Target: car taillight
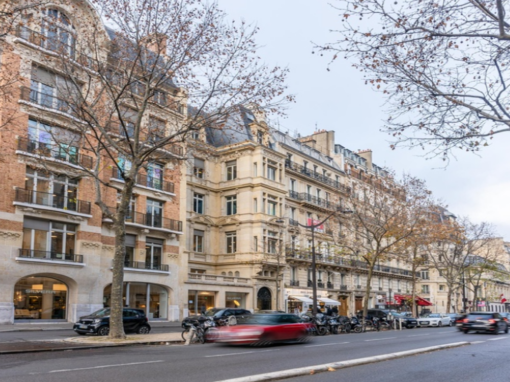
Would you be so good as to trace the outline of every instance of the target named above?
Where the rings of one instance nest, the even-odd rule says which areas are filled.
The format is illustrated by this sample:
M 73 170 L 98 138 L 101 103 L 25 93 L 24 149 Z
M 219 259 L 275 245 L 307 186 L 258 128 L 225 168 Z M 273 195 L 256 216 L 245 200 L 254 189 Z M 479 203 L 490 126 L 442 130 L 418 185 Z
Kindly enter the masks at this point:
M 503 318 L 504 321 L 507 322 L 508 322 L 508 319 L 507 318 Z
M 490 319 L 487 321 L 491 324 L 497 323 L 496 322 L 496 320 L 494 319 Z
M 145 317 L 145 321 L 148 322 L 148 317 Z
M 468 323 L 469 320 L 466 318 L 461 321 L 464 323 Z

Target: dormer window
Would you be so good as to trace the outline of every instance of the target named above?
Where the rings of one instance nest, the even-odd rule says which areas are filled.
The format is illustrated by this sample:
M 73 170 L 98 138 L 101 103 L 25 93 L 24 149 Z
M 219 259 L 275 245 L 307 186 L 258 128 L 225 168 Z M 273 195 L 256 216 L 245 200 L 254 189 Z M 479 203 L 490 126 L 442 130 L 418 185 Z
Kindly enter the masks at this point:
M 259 144 L 263 144 L 263 131 L 258 131 L 257 134 L 257 141 Z
M 42 20 L 41 33 L 46 38 L 41 40 L 41 46 L 49 50 L 61 53 L 74 57 L 75 53 L 75 48 L 76 42 L 74 29 L 68 17 L 59 10 L 50 8 L 43 11 L 43 18 Z

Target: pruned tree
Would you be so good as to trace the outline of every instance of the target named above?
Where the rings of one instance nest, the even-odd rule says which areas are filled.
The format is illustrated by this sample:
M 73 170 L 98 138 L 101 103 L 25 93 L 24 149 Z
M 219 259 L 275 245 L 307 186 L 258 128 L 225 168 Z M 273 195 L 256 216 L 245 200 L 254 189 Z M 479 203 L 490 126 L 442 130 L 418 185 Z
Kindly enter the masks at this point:
M 344 224 L 347 237 L 341 244 L 353 258 L 353 264 L 367 272 L 367 284 L 364 301 L 363 316 L 367 315 L 368 306 L 371 290 L 371 282 L 374 272 L 380 269 L 380 262 L 395 258 L 407 259 L 409 241 L 418 229 L 420 220 L 414 212 L 422 202 L 422 198 L 427 197 L 423 193 L 423 183 L 419 180 L 406 174 L 401 181 L 397 182 L 393 176 L 376 178 L 372 177 L 366 177 L 365 182 L 359 184 L 355 191 L 354 195 L 346 204 L 346 208 L 353 212 Z
M 78 159 L 81 175 L 92 180 L 97 205 L 105 218 L 111 220 L 115 238 L 111 300 L 110 338 L 123 338 L 122 311 L 125 248 L 126 218 L 133 218 L 130 207 L 134 188 L 141 175 L 148 172 L 152 161 L 164 161 L 176 169 L 185 158 L 183 149 L 187 138 L 207 128 L 220 129 L 242 105 L 255 105 L 264 111 L 277 112 L 282 104 L 293 98 L 284 94 L 287 69 L 269 68 L 258 61 L 255 39 L 257 28 L 227 21 L 226 16 L 215 3 L 210 4 L 197 0 L 134 0 L 129 2 L 113 0 L 93 0 L 95 15 L 77 34 L 64 15 L 56 12 L 45 15 L 46 29 L 55 31 L 54 38 L 43 40 L 44 48 L 54 53 L 48 57 L 48 67 L 55 67 L 60 73 L 56 79 L 56 92 L 50 95 L 46 91 L 30 90 L 33 101 L 67 116 L 72 134 L 48 128 L 53 145 L 70 156 L 85 152 L 94 159 L 86 165 Z M 118 191 L 117 206 L 109 205 L 104 196 L 112 189 Z M 26 30 L 27 38 L 37 38 L 35 32 Z M 123 180 L 121 189 L 111 178 Z
M 317 51 L 332 57 L 333 61 L 339 57 L 345 57 L 364 75 L 365 83 L 382 92 L 388 102 L 388 118 L 384 130 L 394 138 L 393 148 L 398 146 L 421 147 L 431 156 L 441 155 L 445 161 L 454 149 L 477 152 L 498 134 L 510 132 L 510 122 L 508 88 L 510 72 L 508 62 L 510 35 L 510 24 L 506 15 L 508 6 L 503 0 L 489 1 L 455 0 L 442 2 L 430 1 L 341 0 L 334 4 L 342 19 L 340 29 L 333 31 L 339 38 L 330 43 L 316 46 Z

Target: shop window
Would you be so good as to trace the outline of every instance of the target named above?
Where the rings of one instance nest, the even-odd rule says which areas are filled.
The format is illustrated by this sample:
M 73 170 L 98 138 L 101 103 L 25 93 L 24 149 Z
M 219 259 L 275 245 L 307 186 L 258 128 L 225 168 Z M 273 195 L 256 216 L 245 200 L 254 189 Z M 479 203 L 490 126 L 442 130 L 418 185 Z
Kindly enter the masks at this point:
M 164 287 L 154 284 L 130 282 L 125 282 L 123 286 L 123 294 L 124 306 L 128 308 L 143 309 L 149 319 L 168 319 L 168 291 Z M 103 297 L 104 307 L 110 307 L 111 297 L 111 284 L 105 288 Z
M 244 293 L 232 292 L 226 292 L 225 295 L 226 304 L 226 308 L 245 308 L 246 306 L 245 302 L 246 298 L 246 294 Z
M 54 320 L 58 319 L 62 320 L 66 319 L 67 296 L 68 288 L 62 281 L 48 277 L 33 276 L 20 279 L 16 284 L 14 290 L 14 319 L 35 319 Z
M 215 307 L 215 296 L 214 292 L 204 291 L 192 291 L 194 290 L 188 292 L 188 303 L 189 315 L 196 315 L 204 313 L 208 310 Z

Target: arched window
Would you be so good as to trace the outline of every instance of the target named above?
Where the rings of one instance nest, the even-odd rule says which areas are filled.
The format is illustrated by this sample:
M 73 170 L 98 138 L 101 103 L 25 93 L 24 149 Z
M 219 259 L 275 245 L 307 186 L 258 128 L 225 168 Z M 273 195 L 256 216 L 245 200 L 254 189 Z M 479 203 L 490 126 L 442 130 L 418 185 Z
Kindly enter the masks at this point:
M 41 46 L 49 50 L 54 51 L 68 55 L 74 59 L 75 53 L 75 31 L 68 17 L 58 9 L 48 8 L 43 11 L 43 15 L 41 29 L 41 33 L 45 38 L 41 40 Z
M 228 276 L 232 277 L 233 276 L 233 272 L 231 271 L 229 271 L 228 274 Z
M 235 272 L 235 277 L 240 277 L 240 272 L 238 271 Z
M 226 272 L 221 272 L 222 277 L 223 276 L 226 276 Z

